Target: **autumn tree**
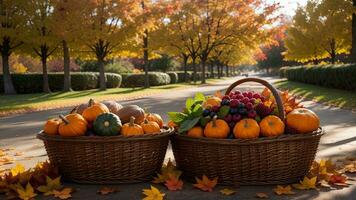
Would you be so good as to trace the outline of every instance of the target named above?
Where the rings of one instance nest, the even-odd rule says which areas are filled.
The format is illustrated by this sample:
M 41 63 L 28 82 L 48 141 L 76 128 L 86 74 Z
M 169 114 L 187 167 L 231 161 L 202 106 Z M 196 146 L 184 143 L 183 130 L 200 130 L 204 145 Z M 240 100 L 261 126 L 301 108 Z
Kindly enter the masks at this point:
M 286 55 L 286 59 L 291 60 L 306 62 L 311 60 L 316 62 L 321 59 L 329 57 L 332 63 L 336 62 L 336 55 L 350 52 L 351 45 L 351 36 L 352 2 L 351 0 L 342 0 L 338 1 L 330 0 L 323 0 L 319 2 L 315 1 L 308 1 L 305 7 L 299 7 L 296 12 L 295 16 L 293 18 L 293 23 L 290 28 L 287 29 L 287 36 L 285 43 L 287 48 Z
M 82 34 L 81 41 L 89 51 L 90 51 L 95 55 L 99 67 L 100 81 L 100 90 L 106 90 L 105 67 L 106 58 L 117 51 L 126 48 L 132 44 L 130 39 L 135 36 L 136 28 L 134 22 L 134 15 L 138 13 L 140 8 L 140 1 L 130 0 L 93 0 L 91 1 L 87 1 L 87 5 L 89 9 L 83 10 L 81 14 L 85 16 L 85 21 L 82 22 Z
M 63 57 L 63 66 L 64 76 L 63 91 L 71 91 L 70 61 L 71 56 L 69 55 L 76 49 L 80 49 L 80 45 L 78 45 L 78 40 L 82 35 L 83 28 L 82 24 L 86 19 L 86 15 L 82 15 L 82 13 L 90 13 L 90 8 L 88 5 L 86 0 L 81 1 L 71 0 L 54 0 L 54 13 L 53 20 L 56 28 L 54 33 L 60 42 L 62 50 L 61 56 Z
M 42 64 L 43 84 L 43 92 L 48 93 L 50 92 L 49 82 L 48 78 L 47 65 L 48 57 L 51 56 L 58 47 L 58 38 L 55 36 L 54 31 L 56 28 L 53 18 L 53 14 L 54 0 L 28 0 L 24 11 L 26 16 L 27 22 L 27 27 L 28 33 L 25 46 L 30 52 L 30 54 L 34 54 L 40 58 Z
M 9 58 L 13 51 L 23 44 L 22 35 L 25 31 L 24 27 L 26 23 L 24 14 L 23 10 L 25 1 L 4 0 L 0 0 L 0 51 L 2 58 L 3 75 L 4 89 L 4 94 L 15 94 L 16 92 L 15 88 L 12 82 L 10 71 L 9 62 Z

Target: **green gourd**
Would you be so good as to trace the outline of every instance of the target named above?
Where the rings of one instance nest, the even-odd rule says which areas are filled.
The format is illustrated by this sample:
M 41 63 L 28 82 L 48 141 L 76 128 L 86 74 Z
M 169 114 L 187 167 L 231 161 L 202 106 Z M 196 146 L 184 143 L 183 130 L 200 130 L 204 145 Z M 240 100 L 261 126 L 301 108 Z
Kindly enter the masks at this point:
M 93 124 L 93 128 L 96 135 L 103 136 L 114 136 L 119 134 L 122 126 L 120 118 L 115 114 L 111 113 L 103 113 L 96 118 Z

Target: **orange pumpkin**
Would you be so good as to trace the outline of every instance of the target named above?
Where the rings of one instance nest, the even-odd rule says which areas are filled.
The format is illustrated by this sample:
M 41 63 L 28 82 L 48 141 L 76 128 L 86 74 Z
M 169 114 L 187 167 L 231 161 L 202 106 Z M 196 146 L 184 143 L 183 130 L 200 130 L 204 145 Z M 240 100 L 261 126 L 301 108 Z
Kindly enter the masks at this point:
M 60 124 L 58 129 L 59 135 L 64 136 L 80 136 L 85 135 L 85 134 L 87 130 L 87 122 L 80 114 L 74 113 L 66 116 L 60 115 L 60 117 L 62 120 L 62 122 Z
M 157 122 L 152 121 L 148 121 L 146 118 L 142 124 L 141 122 L 141 126 L 145 134 L 160 133 L 160 127 Z
M 260 133 L 260 128 L 256 120 L 252 119 L 243 119 L 237 123 L 234 128 L 233 132 L 235 137 L 241 139 L 247 139 L 258 138 Z
M 220 106 L 221 102 L 221 99 L 217 97 L 213 96 L 214 97 L 210 97 L 208 98 L 204 101 L 202 106 L 204 107 L 202 108 L 207 108 L 216 106 Z
M 214 116 L 213 120 L 207 124 L 204 130 L 204 134 L 206 137 L 213 138 L 226 138 L 230 132 L 230 128 L 228 124 L 223 120 L 219 119 L 218 120 L 216 116 Z
M 286 125 L 294 129 L 299 133 L 308 133 L 317 130 L 320 126 L 320 120 L 318 116 L 312 111 L 308 109 L 304 108 L 297 108 L 292 111 L 287 115 L 286 120 Z
M 204 132 L 202 127 L 198 126 L 194 126 L 196 127 L 191 128 L 187 133 L 188 136 L 193 137 L 197 137 L 195 138 L 202 137 L 204 136 L 204 133 L 202 132 Z
M 270 115 L 266 117 L 262 119 L 262 120 L 259 124 L 261 131 L 261 135 L 268 137 L 269 136 L 277 136 L 283 134 L 285 129 L 285 126 L 282 120 L 278 117 L 274 115 Z
M 62 121 L 62 120 L 58 118 L 53 118 L 55 119 L 49 119 L 45 124 L 43 129 L 44 133 L 48 134 L 49 135 L 56 135 L 58 134 L 58 130 L 59 126 Z
M 123 125 L 121 129 L 121 134 L 125 136 L 142 135 L 144 134 L 143 128 L 139 125 L 134 123 L 136 118 L 132 117 L 130 118 L 130 122 Z
M 82 114 L 85 119 L 89 122 L 93 122 L 96 118 L 98 116 L 103 113 L 109 113 L 109 109 L 102 103 L 94 103 L 94 100 L 90 99 L 88 108 L 85 109 Z
M 75 112 L 79 114 L 82 114 L 85 109 L 89 107 L 89 103 L 91 101 L 93 101 L 94 104 L 98 103 L 98 101 L 91 99 L 90 98 L 89 102 L 78 105 L 79 106 L 74 107 L 72 111 L 69 113 L 73 113 Z
M 160 128 L 162 128 L 164 124 L 163 121 L 162 117 L 159 115 L 155 113 L 148 113 L 144 115 L 146 116 L 145 117 L 148 121 L 152 121 L 157 123 L 158 124 Z

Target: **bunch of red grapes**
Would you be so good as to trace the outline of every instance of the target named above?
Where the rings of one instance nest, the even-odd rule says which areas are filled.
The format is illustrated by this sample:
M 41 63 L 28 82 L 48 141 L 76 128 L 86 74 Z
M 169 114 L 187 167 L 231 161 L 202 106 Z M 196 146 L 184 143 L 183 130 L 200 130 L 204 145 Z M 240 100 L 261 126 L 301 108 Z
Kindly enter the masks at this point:
M 208 108 L 203 111 L 203 116 L 216 116 L 222 106 L 229 106 L 229 113 L 223 118 L 229 125 L 232 129 L 236 123 L 245 118 L 252 118 L 259 122 L 262 118 L 272 113 L 273 109 L 272 109 L 264 104 L 265 100 L 263 96 L 258 93 L 251 91 L 247 92 L 236 91 L 222 97 L 222 101 L 220 106 L 215 106 L 211 108 Z

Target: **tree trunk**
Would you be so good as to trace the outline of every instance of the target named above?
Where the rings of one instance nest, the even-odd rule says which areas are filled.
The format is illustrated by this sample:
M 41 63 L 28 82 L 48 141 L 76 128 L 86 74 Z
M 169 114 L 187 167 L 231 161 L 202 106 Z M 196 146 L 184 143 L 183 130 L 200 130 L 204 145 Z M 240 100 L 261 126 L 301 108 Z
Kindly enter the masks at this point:
M 143 38 L 143 42 L 144 58 L 144 67 L 145 75 L 144 86 L 145 88 L 149 88 L 150 87 L 149 84 L 148 67 L 149 63 L 148 62 L 148 30 L 145 30 Z
M 352 18 L 352 43 L 351 56 L 350 54 L 351 58 L 351 62 L 356 63 L 356 13 L 353 13 Z M 356 8 L 356 0 L 353 0 L 353 6 L 355 10 Z
M 46 93 L 50 93 L 51 91 L 50 92 L 49 82 L 47 68 L 47 55 L 43 55 L 41 59 L 42 63 L 43 79 L 43 92 Z
M 331 52 L 330 50 L 331 63 L 334 64 L 335 64 L 336 58 L 336 48 L 335 39 L 331 39 L 330 44 L 330 48 Z
M 226 77 L 229 77 L 229 70 L 228 65 L 224 66 L 227 67 L 225 69 L 226 73 Z
M 106 85 L 105 70 L 105 66 L 104 59 L 100 57 L 99 59 L 98 57 L 99 73 L 99 80 L 100 88 L 98 89 L 102 90 L 106 90 Z
M 201 83 L 204 84 L 206 83 L 206 72 L 205 74 L 206 66 L 206 60 L 208 59 L 204 58 L 200 61 L 202 62 L 202 67 L 201 65 L 202 69 L 202 73 L 201 71 L 202 75 Z
M 4 94 L 16 94 L 16 91 L 12 81 L 11 75 L 10 73 L 9 58 L 11 54 L 10 39 L 5 37 L 6 38 L 3 38 L 1 51 L 0 54 L 1 52 L 3 67 L 3 76 L 4 90 Z
M 188 57 L 183 55 L 183 61 L 184 75 L 184 82 L 188 82 L 187 71 L 187 67 Z
M 214 64 L 215 63 L 211 62 L 210 67 L 210 78 L 214 78 Z
M 13 84 L 10 72 L 9 65 L 9 59 L 10 53 L 8 52 L 0 52 L 2 53 L 2 57 L 3 73 L 3 80 L 4 90 L 4 94 L 16 94 L 16 91 Z
M 219 63 L 218 65 L 217 63 L 217 69 L 218 79 L 221 79 L 221 69 L 219 68 L 221 68 Z
M 64 80 L 63 91 L 67 92 L 72 91 L 71 86 L 70 66 L 70 60 L 69 49 L 66 41 L 64 40 L 62 41 L 63 51 L 63 57 L 64 75 Z
M 193 79 L 194 85 L 196 83 L 197 79 L 197 67 L 195 63 L 196 58 L 194 57 L 192 57 L 193 72 Z

